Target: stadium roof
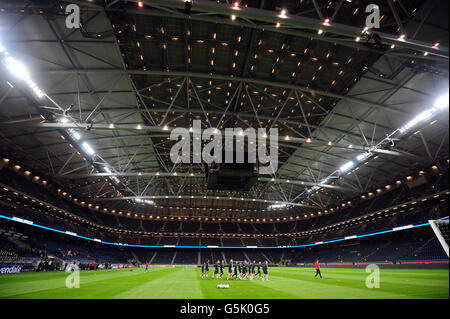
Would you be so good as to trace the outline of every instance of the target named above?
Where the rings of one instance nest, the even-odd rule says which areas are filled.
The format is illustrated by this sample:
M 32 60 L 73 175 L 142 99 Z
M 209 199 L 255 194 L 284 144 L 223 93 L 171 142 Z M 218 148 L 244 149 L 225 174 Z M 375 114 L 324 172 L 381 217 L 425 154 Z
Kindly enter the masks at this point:
M 198 207 L 210 210 L 224 209 L 263 210 L 278 204 L 281 212 L 315 212 L 376 189 L 448 158 L 448 113 L 434 113 L 406 132 L 398 131 L 407 123 L 433 106 L 437 98 L 448 92 L 448 1 L 385 1 L 381 8 L 381 29 L 364 34 L 365 8 L 371 1 L 242 1 L 238 7 L 227 1 L 194 0 L 190 16 L 185 11 L 185 4 L 182 0 L 150 1 L 75 1 L 37 1 L 2 1 L 0 8 L 0 44 L 16 59 L 28 68 L 33 80 L 47 95 L 38 98 L 26 84 L 3 67 L 0 73 L 0 156 L 17 160 L 35 175 L 44 176 L 75 197 L 112 209 L 169 214 L 167 207 Z M 206 127 L 279 128 L 279 169 L 274 176 L 262 177 L 249 192 L 206 190 L 204 167 L 198 164 L 172 164 L 169 152 L 174 142 L 169 140 L 170 131 L 177 127 L 191 128 L 194 119 L 200 119 Z M 80 5 L 82 29 L 66 28 L 64 6 L 70 3 Z M 355 164 L 355 158 L 368 152 L 369 156 Z

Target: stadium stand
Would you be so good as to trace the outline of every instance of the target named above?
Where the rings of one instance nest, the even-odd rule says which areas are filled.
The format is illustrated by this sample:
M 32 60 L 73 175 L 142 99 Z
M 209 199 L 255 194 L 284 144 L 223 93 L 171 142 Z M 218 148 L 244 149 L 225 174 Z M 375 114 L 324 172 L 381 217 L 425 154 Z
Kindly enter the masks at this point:
M 143 245 L 237 247 L 259 247 L 292 246 L 336 239 L 357 234 L 369 233 L 404 225 L 419 223 L 448 216 L 448 170 L 440 174 L 430 175 L 425 184 L 412 188 L 403 185 L 365 198 L 354 199 L 345 207 L 336 207 L 334 213 L 325 211 L 319 216 L 297 220 L 286 219 L 272 222 L 226 221 L 201 220 L 197 222 L 184 217 L 179 220 L 148 220 L 104 213 L 81 206 L 62 196 L 53 197 L 54 188 L 44 188 L 9 170 L 3 169 L 0 173 L 0 210 L 3 215 L 26 219 L 42 225 L 64 230 L 110 242 L 118 242 Z M 220 248 L 208 249 L 142 248 L 112 247 L 72 238 L 68 236 L 41 230 L 9 221 L 1 220 L 0 236 L 4 237 L 0 251 L 0 258 L 34 257 L 44 259 L 46 254 L 67 262 L 74 261 L 86 263 L 126 264 L 132 262 L 170 265 L 177 264 L 197 265 L 200 261 L 224 259 L 268 261 L 277 265 L 298 265 L 311 263 L 317 258 L 329 264 L 340 263 L 381 262 L 395 263 L 421 261 L 447 260 L 431 229 L 420 229 L 334 244 L 303 248 L 275 250 L 235 249 Z

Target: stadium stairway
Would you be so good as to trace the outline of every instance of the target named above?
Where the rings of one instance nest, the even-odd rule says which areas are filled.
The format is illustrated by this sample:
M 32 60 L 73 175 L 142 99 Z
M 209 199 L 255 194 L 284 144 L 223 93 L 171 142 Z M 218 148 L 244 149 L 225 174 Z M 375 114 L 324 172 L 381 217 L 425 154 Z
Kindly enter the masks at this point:
M 378 247 L 370 253 L 359 260 L 359 262 L 363 262 L 367 261 L 370 257 L 382 251 L 382 249 L 391 244 L 390 240 L 389 242 L 384 243 L 384 244 L 380 246 L 382 247 Z
M 157 250 L 155 250 L 152 257 L 149 262 L 149 264 L 153 264 L 154 261 L 157 255 Z
M 280 263 L 283 263 L 284 258 L 285 254 L 285 250 L 283 250 L 281 254 L 280 261 Z
M 134 251 L 131 251 L 131 252 L 133 256 L 139 264 L 143 264 L 142 263 Z
M 171 263 L 171 265 L 174 265 L 175 260 L 177 256 L 178 251 L 176 250 L 173 256 Z
M 266 261 L 271 262 L 269 263 L 273 263 L 274 262 L 270 260 L 267 255 L 263 252 L 262 253 L 262 254 Z

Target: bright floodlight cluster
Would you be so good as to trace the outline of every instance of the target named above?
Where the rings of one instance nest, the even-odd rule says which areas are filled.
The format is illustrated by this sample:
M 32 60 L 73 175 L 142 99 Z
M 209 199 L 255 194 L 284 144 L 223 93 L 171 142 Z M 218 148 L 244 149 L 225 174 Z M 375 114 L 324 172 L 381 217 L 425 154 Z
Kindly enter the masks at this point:
M 398 130 L 402 133 L 402 134 L 407 132 L 412 128 L 420 123 L 421 123 L 428 120 L 442 110 L 449 107 L 449 94 L 447 91 L 447 93 L 440 97 L 435 101 L 434 107 L 421 113 Z
M 11 57 L 5 47 L 0 43 L 0 59 L 1 61 L 12 75 L 19 80 L 24 81 L 38 98 L 44 98 L 45 94 L 35 83 L 31 78 L 28 69 L 20 62 L 15 59 L 16 58 Z
M 67 131 L 70 136 L 81 145 L 81 147 L 85 153 L 92 157 L 97 156 L 95 150 L 88 141 L 83 141 L 82 139 L 82 135 L 74 129 L 70 127 Z M 70 121 L 70 117 L 64 116 L 58 119 L 58 121 L 62 123 L 67 123 Z M 109 165 L 105 163 L 103 167 L 104 172 L 111 174 L 113 173 L 111 169 L 106 165 Z M 110 179 L 116 183 L 116 184 L 120 184 L 120 179 L 116 176 L 110 176 Z
M 95 156 L 97 154 L 96 153 L 93 147 L 86 141 L 81 141 L 82 139 L 82 135 L 74 129 L 70 127 L 67 131 L 70 136 L 76 141 L 80 143 L 81 146 L 85 153 L 91 156 Z M 58 120 L 62 123 L 67 123 L 70 121 L 68 117 L 64 116 Z
M 8 71 L 17 79 L 25 82 L 38 98 L 43 98 L 45 94 L 35 83 L 31 78 L 30 72 L 28 70 L 26 66 L 11 56 L 9 54 L 5 47 L 0 43 L 0 60 L 5 66 Z M 83 142 L 81 146 L 86 153 L 92 156 L 95 156 L 95 151 L 91 145 L 87 142 Z M 69 129 L 68 132 L 69 134 L 74 140 L 79 141 L 82 139 L 81 135 L 73 129 Z M 68 118 L 65 116 L 58 120 L 63 123 L 69 122 Z
M 284 209 L 289 207 L 289 205 L 287 204 L 272 204 L 274 205 L 270 205 L 268 208 L 269 210 Z
M 112 173 L 111 169 L 107 166 L 103 166 L 105 167 L 103 168 L 105 172 L 110 174 Z M 120 183 L 120 180 L 115 176 L 111 176 L 111 179 L 118 184 Z
M 93 156 L 95 153 L 94 149 L 91 146 L 88 142 L 83 142 L 82 147 L 89 155 Z
M 435 101 L 434 107 L 421 113 L 398 130 L 402 134 L 408 132 L 412 128 L 420 123 L 422 123 L 430 119 L 436 115 L 436 114 L 449 106 L 449 93 L 446 93 Z M 345 173 L 351 170 L 356 165 L 354 161 L 350 161 L 345 164 L 341 166 L 339 170 L 341 173 Z M 356 158 L 358 162 L 362 162 L 372 156 L 371 152 L 367 152 L 359 155 Z
M 70 135 L 74 140 L 79 141 L 81 139 L 81 135 L 72 128 L 71 127 L 68 131 Z
M 342 166 L 341 166 L 339 170 L 343 173 L 348 171 L 355 166 L 355 163 L 352 161 L 350 161 L 348 162 Z
M 418 115 L 412 120 L 390 135 L 392 135 L 397 132 L 401 134 L 407 133 L 410 129 L 417 125 L 426 121 L 436 116 L 440 112 L 449 107 L 449 92 L 439 97 L 435 102 L 433 108 L 428 110 L 424 111 Z M 373 156 L 373 151 L 378 147 L 373 147 L 366 152 L 361 154 L 360 154 L 353 160 L 351 160 L 344 164 L 336 171 L 342 175 L 350 171 L 356 167 L 361 163 L 367 160 Z M 317 185 L 306 191 L 309 194 L 313 193 L 321 188 L 321 186 Z M 328 177 L 323 180 L 319 185 L 323 185 L 327 184 L 332 177 L 336 172 L 334 172 Z
M 137 198 L 133 200 L 137 203 L 151 205 L 154 205 L 155 204 L 154 201 L 150 200 L 146 200 L 138 198 Z

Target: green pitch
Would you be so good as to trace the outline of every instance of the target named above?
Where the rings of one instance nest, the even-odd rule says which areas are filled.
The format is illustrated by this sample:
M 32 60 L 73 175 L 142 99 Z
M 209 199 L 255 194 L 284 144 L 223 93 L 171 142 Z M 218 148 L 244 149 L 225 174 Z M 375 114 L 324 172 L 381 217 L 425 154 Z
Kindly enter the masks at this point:
M 17 299 L 32 298 L 43 299 L 52 298 L 72 299 L 76 298 L 89 299 L 143 299 L 232 299 L 236 298 L 251 299 L 356 299 L 364 298 L 383 299 L 421 298 L 419 299 L 449 299 L 449 270 L 394 270 L 380 269 L 380 289 L 367 289 L 365 283 L 367 274 L 364 269 L 322 269 L 324 280 L 314 279 L 314 269 L 300 268 L 270 268 L 270 282 L 258 280 L 248 281 L 201 279 L 199 269 L 188 267 L 178 267 L 176 268 L 152 268 L 148 271 L 137 269 L 132 272 L 128 270 L 116 270 L 84 271 L 80 272 L 80 288 L 67 289 L 65 284 L 68 273 L 62 272 L 28 273 L 0 275 L 0 298 L 10 298 Z M 216 285 L 229 283 L 231 289 L 217 289 Z

